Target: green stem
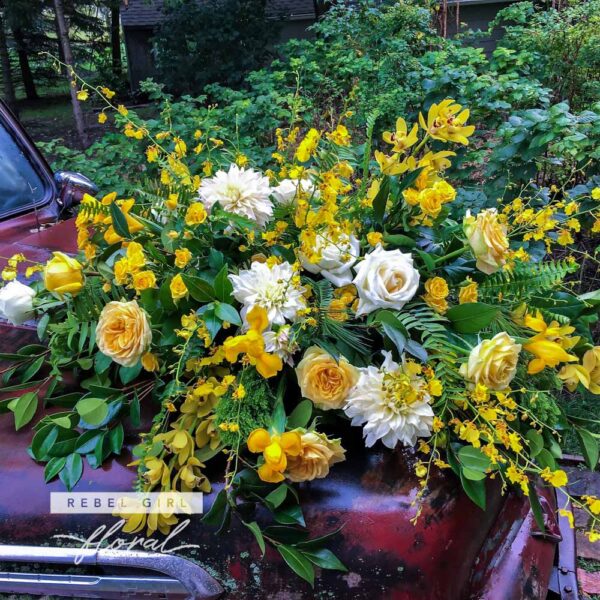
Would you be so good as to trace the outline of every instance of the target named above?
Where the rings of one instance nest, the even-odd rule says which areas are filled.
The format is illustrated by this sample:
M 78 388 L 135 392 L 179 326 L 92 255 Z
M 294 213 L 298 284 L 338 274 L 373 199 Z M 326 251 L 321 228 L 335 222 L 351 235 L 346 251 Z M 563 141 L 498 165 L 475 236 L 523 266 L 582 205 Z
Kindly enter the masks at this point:
M 463 247 L 448 254 L 441 257 L 436 258 L 434 261 L 436 265 L 445 262 L 461 255 L 468 249 L 468 246 L 463 246 Z

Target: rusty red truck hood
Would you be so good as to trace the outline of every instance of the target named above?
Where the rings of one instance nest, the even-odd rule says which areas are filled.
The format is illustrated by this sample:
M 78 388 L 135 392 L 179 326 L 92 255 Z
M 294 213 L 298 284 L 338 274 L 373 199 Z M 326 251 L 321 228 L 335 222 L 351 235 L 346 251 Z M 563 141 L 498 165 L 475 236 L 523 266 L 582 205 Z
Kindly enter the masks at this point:
M 196 515 L 174 543 L 200 545 L 199 549 L 181 553 L 207 569 L 226 588 L 225 598 L 253 599 L 314 598 L 392 599 L 411 600 L 418 598 L 437 600 L 545 598 L 555 551 L 555 541 L 538 535 L 527 501 L 513 493 L 502 497 L 497 487 L 488 489 L 488 508 L 483 512 L 467 498 L 451 471 L 437 471 L 432 475 L 419 520 L 413 525 L 416 508 L 413 504 L 420 486 L 414 474 L 415 455 L 412 450 L 365 449 L 359 435 L 350 437 L 347 461 L 334 467 L 327 478 L 300 485 L 307 524 L 315 537 L 342 527 L 340 532 L 329 545 L 348 568 L 348 573 L 322 570 L 314 589 L 293 575 L 273 551 L 262 557 L 247 528 L 236 526 L 220 537 Z M 44 484 L 43 466 L 35 463 L 26 453 L 33 434 L 30 428 L 15 433 L 11 419 L 0 415 L 0 542 L 10 544 L 59 545 L 57 535 L 76 535 L 86 539 L 101 525 L 110 527 L 117 520 L 107 515 L 50 515 L 50 492 L 65 490 L 59 480 Z M 27 225 L 0 228 L 0 256 L 4 259 L 21 252 L 29 259 L 44 261 L 53 250 L 76 252 L 76 233 L 72 221 L 65 221 L 33 233 Z M 130 449 L 138 440 L 138 432 L 128 431 L 126 439 L 127 451 L 101 468 L 93 471 L 88 464 L 75 491 L 130 491 L 135 477 L 135 468 L 126 466 L 132 460 Z M 34 329 L 0 324 L 0 352 L 13 352 L 23 345 L 36 341 Z M 218 481 L 204 503 L 208 509 L 221 486 Z M 555 500 L 548 492 L 543 499 L 550 512 Z

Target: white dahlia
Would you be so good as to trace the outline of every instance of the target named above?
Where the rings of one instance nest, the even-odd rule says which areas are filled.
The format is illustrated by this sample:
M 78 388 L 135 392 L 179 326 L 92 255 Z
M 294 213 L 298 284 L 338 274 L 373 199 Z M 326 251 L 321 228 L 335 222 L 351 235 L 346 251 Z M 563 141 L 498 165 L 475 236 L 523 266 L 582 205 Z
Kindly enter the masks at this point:
M 393 361 L 389 352 L 384 352 L 385 360 L 380 368 L 373 366 L 359 369 L 360 373 L 358 382 L 349 393 L 344 410 L 352 420 L 352 425 L 364 425 L 365 446 L 372 447 L 378 439 L 387 447 L 393 449 L 399 442 L 407 446 L 414 446 L 418 437 L 430 436 L 434 413 L 430 405 L 431 399 L 426 381 L 420 374 L 420 367 L 411 361 L 400 365 Z
M 259 172 L 252 169 L 243 169 L 232 163 L 228 172 L 220 170 L 212 177 L 202 181 L 199 191 L 199 198 L 209 213 L 216 202 L 225 210 L 250 219 L 256 222 L 260 227 L 264 227 L 271 217 L 273 212 L 273 206 L 270 198 L 271 190 L 268 178 L 264 176 Z
M 241 270 L 238 275 L 228 275 L 233 287 L 233 295 L 244 306 L 241 313 L 244 320 L 248 311 L 258 304 L 267 311 L 269 323 L 273 325 L 283 325 L 286 321 L 294 321 L 300 311 L 306 307 L 304 295 L 305 288 L 300 285 L 298 274 L 290 263 L 286 262 L 271 265 L 254 261 L 249 270 Z
M 283 179 L 277 186 L 272 189 L 273 196 L 278 203 L 285 206 L 295 205 L 299 191 L 309 198 L 313 197 L 316 198 L 320 197 L 320 192 L 312 181 L 308 179 Z

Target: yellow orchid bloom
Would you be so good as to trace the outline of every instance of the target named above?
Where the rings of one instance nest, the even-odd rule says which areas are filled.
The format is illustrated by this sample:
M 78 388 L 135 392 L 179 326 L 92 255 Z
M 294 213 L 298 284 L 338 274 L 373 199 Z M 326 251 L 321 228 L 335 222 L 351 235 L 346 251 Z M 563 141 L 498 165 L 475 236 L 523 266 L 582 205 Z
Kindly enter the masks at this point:
M 383 133 L 383 140 L 388 143 L 393 145 L 392 151 L 400 154 L 415 144 L 418 140 L 418 125 L 414 124 L 410 132 L 408 132 L 408 128 L 406 122 L 403 118 L 398 118 L 396 122 L 396 132 L 391 132 L 387 131 Z
M 413 157 L 409 157 L 400 163 L 397 156 L 389 156 L 379 151 L 374 151 L 375 158 L 380 167 L 382 174 L 391 176 L 404 173 L 417 167 Z
M 469 118 L 470 112 L 468 109 L 462 110 L 462 106 L 451 99 L 446 99 L 438 104 L 432 104 L 428 112 L 427 123 L 421 113 L 419 115 L 419 121 L 423 129 L 433 138 L 444 142 L 448 141 L 468 145 L 468 139 L 473 133 L 476 127 L 464 125 Z
M 536 336 L 527 343 L 523 345 L 523 348 L 537 357 L 530 361 L 527 370 L 528 374 L 535 374 L 540 372 L 547 367 L 555 368 L 559 363 L 579 361 L 577 356 L 569 354 L 566 351 L 561 345 L 542 336 Z
M 271 483 L 277 483 L 284 480 L 283 473 L 287 466 L 287 456 L 298 456 L 302 449 L 301 435 L 295 431 L 271 435 L 264 428 L 259 428 L 252 431 L 249 436 L 247 443 L 249 451 L 253 453 L 262 453 L 264 462 L 259 468 L 257 472 L 261 480 Z
M 589 350 L 584 354 L 582 362 L 584 368 L 588 371 L 590 378 L 589 390 L 594 394 L 600 394 L 600 346 L 596 346 Z
M 563 366 L 558 375 L 559 378 L 565 382 L 565 385 L 570 392 L 575 391 L 579 383 L 583 384 L 586 389 L 590 389 L 591 380 L 589 371 L 584 366 L 571 364 Z
M 265 345 L 262 333 L 269 325 L 267 314 L 266 310 L 256 304 L 248 313 L 246 318 L 250 327 L 247 333 L 226 339 L 223 345 L 225 353 L 225 358 L 230 362 L 236 362 L 240 354 L 245 354 L 250 363 L 255 366 L 260 375 L 265 378 L 269 378 L 275 376 L 284 367 L 281 359 L 278 355 L 265 352 Z

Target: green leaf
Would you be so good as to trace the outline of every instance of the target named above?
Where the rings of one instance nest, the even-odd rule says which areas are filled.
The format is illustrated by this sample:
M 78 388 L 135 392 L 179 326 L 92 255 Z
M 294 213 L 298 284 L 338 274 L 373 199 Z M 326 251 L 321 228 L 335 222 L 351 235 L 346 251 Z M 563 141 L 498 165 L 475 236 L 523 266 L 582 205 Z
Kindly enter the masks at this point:
M 377 224 L 382 225 L 390 189 L 390 177 L 384 175 L 378 192 L 373 201 L 373 206 L 374 220 Z
M 222 302 L 227 303 L 231 301 L 231 297 L 233 290 L 233 286 L 228 277 L 228 267 L 225 263 L 215 278 L 214 287 L 216 299 Z
M 21 377 L 21 382 L 26 382 L 32 379 L 36 375 L 43 365 L 45 361 L 45 356 L 41 356 L 36 359 L 26 368 Z
M 396 246 L 408 248 L 413 248 L 416 246 L 416 242 L 414 239 L 402 234 L 384 234 L 384 242 L 393 246 Z
M 201 303 L 206 303 L 215 300 L 216 296 L 214 288 L 206 281 L 198 277 L 189 275 L 182 275 L 183 280 L 192 298 Z
M 275 432 L 279 434 L 285 432 L 286 425 L 287 419 L 283 402 L 280 400 L 276 402 L 272 418 L 272 427 Z
M 109 431 L 108 437 L 109 443 L 109 447 L 112 453 L 120 455 L 124 440 L 124 430 L 122 424 L 118 423 L 114 428 Z
M 92 398 L 84 398 L 75 404 L 75 409 L 82 419 L 91 425 L 98 425 L 104 421 L 108 413 L 108 406 L 105 399 L 90 397 Z
M 37 327 L 37 334 L 40 341 L 44 339 L 46 329 L 50 321 L 50 313 L 45 313 L 38 322 Z
M 140 375 L 142 368 L 141 361 L 132 367 L 127 367 L 121 366 L 119 369 L 119 375 L 121 382 L 125 385 L 133 381 Z
M 8 405 L 9 409 L 14 413 L 15 424 L 15 428 L 17 431 L 32 420 L 36 412 L 38 405 L 38 395 L 34 392 L 28 392 L 17 398 Z
M 38 461 L 45 460 L 49 454 L 50 449 L 54 446 L 59 434 L 59 429 L 55 425 L 49 424 L 38 430 L 34 436 L 31 443 L 31 452 L 34 459 Z
M 71 430 L 59 429 L 57 439 L 48 450 L 48 456 L 66 456 L 74 452 L 76 443 L 79 437 L 79 432 Z
M 140 402 L 138 397 L 136 393 L 131 401 L 129 408 L 129 414 L 130 420 L 132 427 L 136 428 L 140 426 L 141 419 L 140 418 Z
M 263 535 L 258 524 L 254 521 L 249 523 L 244 521 L 244 524 L 254 535 L 261 551 L 262 555 L 264 556 L 266 548 L 265 547 L 265 543 Z
M 288 507 L 282 508 L 278 510 L 274 513 L 274 517 L 277 522 L 286 525 L 291 525 L 296 524 L 305 527 L 305 522 L 301 507 L 298 505 L 293 505 Z
M 543 512 L 535 486 L 530 486 L 529 491 L 529 497 L 530 503 L 535 520 L 537 525 L 541 532 L 545 532 L 544 516 Z
M 116 233 L 120 236 L 124 238 L 129 238 L 130 234 L 129 227 L 125 216 L 120 208 L 115 202 L 110 203 L 110 213 L 112 221 L 112 224 Z
M 536 461 L 542 469 L 547 468 L 553 471 L 556 470 L 557 466 L 554 456 L 545 448 L 540 451 L 536 457 Z
M 112 359 L 99 351 L 95 356 L 94 361 L 95 373 L 102 374 L 109 368 L 112 363 Z
M 455 331 L 462 333 L 477 333 L 489 325 L 496 317 L 499 312 L 499 308 L 482 303 L 475 302 L 477 303 L 467 303 L 458 305 L 453 307 L 448 310 L 445 316 L 450 320 Z
M 310 551 L 303 551 L 303 555 L 309 559 L 313 563 L 321 568 L 346 572 L 348 569 L 343 564 L 335 555 L 331 550 L 323 548 L 318 550 Z
M 430 272 L 434 271 L 436 267 L 434 257 L 428 253 L 417 249 L 416 252 L 422 260 L 424 264 L 426 269 Z
M 287 419 L 287 425 L 289 429 L 304 428 L 309 423 L 313 409 L 313 405 L 310 400 L 304 399 L 297 405 Z
M 215 313 L 218 318 L 225 322 L 228 322 L 234 325 L 241 325 L 242 321 L 236 309 L 232 306 L 228 304 L 224 303 L 216 303 L 215 308 Z
M 470 470 L 484 473 L 491 465 L 490 459 L 479 449 L 472 446 L 463 446 L 458 453 L 458 457 L 462 467 Z
M 265 497 L 265 501 L 271 506 L 275 509 L 279 507 L 283 503 L 287 496 L 288 488 L 287 484 L 283 483 Z
M 530 429 L 525 436 L 529 443 L 529 448 L 531 457 L 534 458 L 539 454 L 544 447 L 544 441 L 542 435 L 534 429 Z
M 485 472 L 480 471 L 468 468 L 469 467 L 462 467 L 461 470 L 462 475 L 467 479 L 473 481 L 479 481 L 484 480 L 487 476 Z
M 591 470 L 595 470 L 598 463 L 599 455 L 599 449 L 598 442 L 591 432 L 585 429 L 577 427 L 575 429 L 587 467 Z
M 221 490 L 217 495 L 209 511 L 202 517 L 202 522 L 209 525 L 218 526 L 222 523 L 225 518 L 227 506 L 228 506 L 227 495 L 225 490 Z
M 66 461 L 66 457 L 52 457 L 46 465 L 44 471 L 44 475 L 45 483 L 47 483 L 55 477 L 56 477 L 65 465 Z
M 486 503 L 485 484 L 484 480 L 478 481 L 468 480 L 463 474 L 461 469 L 460 479 L 463 489 L 467 495 L 477 506 L 483 510 L 485 510 Z
M 75 445 L 75 452 L 82 454 L 87 454 L 94 451 L 97 444 L 99 438 L 101 438 L 103 434 L 101 431 L 93 430 L 88 430 L 81 435 L 78 439 Z
M 300 552 L 293 547 L 282 544 L 276 547 L 284 560 L 293 571 L 299 576 L 308 582 L 309 582 L 312 587 L 314 584 L 314 568 L 310 561 Z
M 81 456 L 75 453 L 73 453 L 66 457 L 64 468 L 60 471 L 59 476 L 68 491 L 71 491 L 81 477 L 83 472 L 83 464 Z

